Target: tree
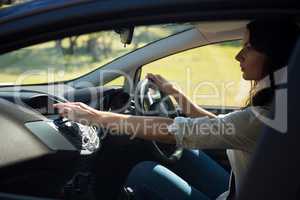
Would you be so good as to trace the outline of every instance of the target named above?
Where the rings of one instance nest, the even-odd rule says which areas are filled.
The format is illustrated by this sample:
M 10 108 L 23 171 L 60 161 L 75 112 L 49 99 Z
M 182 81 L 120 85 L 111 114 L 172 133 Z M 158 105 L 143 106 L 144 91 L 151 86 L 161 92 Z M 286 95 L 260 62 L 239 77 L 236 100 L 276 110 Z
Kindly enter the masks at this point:
M 32 0 L 0 0 L 0 7 L 4 5 L 9 5 L 23 3 L 30 1 Z
M 0 0 L 0 6 L 14 4 L 15 2 L 15 0 Z
M 77 47 L 77 40 L 79 36 L 72 36 L 74 37 L 69 37 L 65 39 L 62 40 L 56 40 L 55 45 L 55 47 L 62 50 L 64 54 L 69 54 L 73 55 L 74 54 Z M 65 40 L 64 42 L 67 42 L 68 44 L 65 48 L 62 44 L 63 42 L 63 40 Z
M 87 45 L 87 49 L 88 53 L 92 56 L 93 61 L 99 61 L 101 57 L 104 58 L 105 58 L 109 57 L 112 52 L 113 37 L 113 33 L 111 32 L 102 32 L 98 33 L 90 34 L 88 37 Z

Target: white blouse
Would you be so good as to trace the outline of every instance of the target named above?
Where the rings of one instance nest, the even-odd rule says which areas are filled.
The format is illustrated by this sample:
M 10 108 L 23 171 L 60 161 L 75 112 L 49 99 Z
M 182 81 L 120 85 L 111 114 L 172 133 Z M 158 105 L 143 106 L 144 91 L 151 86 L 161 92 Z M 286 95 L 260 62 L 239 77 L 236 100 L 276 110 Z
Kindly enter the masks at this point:
M 169 131 L 175 135 L 177 145 L 187 148 L 208 149 L 227 149 L 227 154 L 235 177 L 236 191 L 238 191 L 241 180 L 249 164 L 251 155 L 254 151 L 257 141 L 263 127 L 263 124 L 260 120 L 260 115 L 268 116 L 267 115 L 269 111 L 266 107 L 249 107 L 242 110 L 236 111 L 223 115 L 219 115 L 215 118 L 202 117 L 198 118 L 192 118 L 178 117 L 174 119 L 174 123 L 169 126 Z M 216 199 L 226 199 L 227 192 Z
M 250 162 L 251 156 L 255 149 L 257 141 L 264 125 L 262 118 L 262 116 L 267 117 L 270 111 L 270 107 L 257 107 L 250 107 L 224 115 L 219 115 L 215 118 L 202 117 L 198 118 L 189 118 L 179 117 L 175 118 L 174 123 L 168 127 L 170 132 L 175 134 L 177 145 L 188 148 L 207 149 L 227 149 L 227 155 L 235 177 L 235 185 L 236 191 L 239 191 L 240 184 Z M 274 78 L 275 84 L 287 83 L 287 66 L 286 66 L 274 72 Z M 255 93 L 265 88 L 269 88 L 271 84 L 268 76 L 259 81 L 255 87 Z M 227 199 L 228 191 L 218 197 L 217 200 Z

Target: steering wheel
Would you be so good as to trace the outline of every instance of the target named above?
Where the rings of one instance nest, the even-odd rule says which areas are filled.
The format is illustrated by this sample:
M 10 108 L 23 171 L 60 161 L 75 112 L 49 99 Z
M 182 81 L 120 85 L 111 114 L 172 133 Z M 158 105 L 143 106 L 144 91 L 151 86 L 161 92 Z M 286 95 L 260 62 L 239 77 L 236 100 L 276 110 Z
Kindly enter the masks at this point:
M 159 90 L 157 86 L 153 82 L 148 79 L 144 79 L 139 82 L 136 89 L 135 94 L 135 100 L 136 114 L 144 116 L 159 116 L 163 117 L 174 118 L 178 116 L 178 112 L 175 107 L 170 97 Z M 155 156 L 160 160 L 164 162 L 171 163 L 175 162 L 181 158 L 183 150 L 183 148 L 177 146 L 172 144 L 166 144 L 154 141 L 152 141 L 152 148 Z

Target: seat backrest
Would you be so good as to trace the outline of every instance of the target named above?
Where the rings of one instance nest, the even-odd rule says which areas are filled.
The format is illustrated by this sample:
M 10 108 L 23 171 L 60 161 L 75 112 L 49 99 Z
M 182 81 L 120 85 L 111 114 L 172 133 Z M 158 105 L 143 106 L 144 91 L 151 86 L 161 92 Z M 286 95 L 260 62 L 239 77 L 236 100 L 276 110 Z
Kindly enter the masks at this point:
M 237 195 L 237 199 L 244 200 L 264 200 L 268 199 L 277 200 L 289 199 L 287 200 L 299 199 L 300 173 L 300 116 L 299 118 L 300 111 L 300 43 L 299 39 L 291 57 L 288 67 L 288 84 L 284 87 L 279 88 L 278 91 L 287 91 L 287 105 L 281 105 L 281 101 L 275 98 L 273 114 L 275 116 L 281 113 L 276 112 L 276 106 L 285 106 L 287 110 L 287 132 L 284 134 L 270 127 L 265 128 L 255 153 L 253 159 L 240 190 Z

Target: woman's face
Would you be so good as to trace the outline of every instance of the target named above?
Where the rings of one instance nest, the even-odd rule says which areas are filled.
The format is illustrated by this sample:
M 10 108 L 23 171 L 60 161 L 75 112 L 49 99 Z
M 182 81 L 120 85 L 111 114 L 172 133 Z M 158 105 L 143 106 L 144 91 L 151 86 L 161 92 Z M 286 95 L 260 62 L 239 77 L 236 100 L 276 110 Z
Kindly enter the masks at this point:
M 243 40 L 243 49 L 235 56 L 236 60 L 240 62 L 241 71 L 243 72 L 243 75 L 242 75 L 245 80 L 253 80 L 257 81 L 263 78 L 266 74 L 265 65 L 266 61 L 266 57 L 264 54 L 257 51 L 253 48 L 249 42 L 250 34 L 248 30 L 246 30 Z

